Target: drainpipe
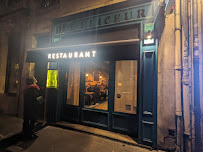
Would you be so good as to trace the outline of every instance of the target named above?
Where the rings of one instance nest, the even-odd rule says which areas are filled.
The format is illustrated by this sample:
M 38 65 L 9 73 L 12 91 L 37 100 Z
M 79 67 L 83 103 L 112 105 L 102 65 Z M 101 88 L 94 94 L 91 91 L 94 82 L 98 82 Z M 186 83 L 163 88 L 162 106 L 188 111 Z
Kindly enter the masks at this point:
M 175 73 L 176 91 L 176 112 L 177 134 L 177 143 L 176 151 L 178 152 L 182 152 L 183 150 L 182 130 L 182 113 L 181 96 L 181 69 L 182 71 L 181 62 L 181 26 L 180 9 L 180 0 L 176 0 L 175 3 Z
M 199 77 L 200 91 L 199 89 L 200 93 L 200 134 L 201 138 L 200 147 L 200 151 L 203 151 L 203 46 L 202 48 L 203 44 L 203 35 L 202 31 L 203 25 L 203 12 L 202 7 L 203 9 L 203 4 L 202 0 L 198 0 L 197 4 L 198 8 L 198 30 L 199 46 Z
M 190 101 L 191 101 L 190 105 L 191 121 L 191 150 L 192 152 L 195 151 L 195 121 L 194 108 L 194 104 L 193 95 L 194 85 L 191 84 L 194 84 L 193 75 L 194 75 L 193 66 L 193 27 L 192 12 L 193 4 L 192 6 L 192 1 L 190 0 L 188 0 L 188 14 L 189 30 L 188 36 L 189 38 L 189 47 L 188 45 L 189 53 L 188 59 L 189 67 L 189 76 L 190 84 L 189 82 L 190 90 Z
M 188 39 L 186 39 L 183 35 L 182 39 L 183 37 L 182 45 L 183 43 L 182 56 L 183 72 L 182 79 L 183 103 L 183 115 L 184 133 L 184 137 L 185 149 L 187 149 L 187 152 L 190 152 L 191 150 L 191 136 L 190 119 L 190 91 L 189 82 L 190 84 L 189 78 L 189 74 L 188 57 Z
M 201 116 L 200 107 L 200 95 L 199 88 L 200 90 L 199 79 L 199 46 L 198 29 L 198 11 L 197 0 L 193 0 L 193 59 L 194 77 L 193 75 L 194 81 L 194 96 L 195 120 L 195 151 L 200 151 L 201 143 L 200 120 L 200 114 Z
M 191 129 L 190 124 L 191 120 L 190 109 L 190 88 L 189 83 L 190 85 L 189 74 L 189 54 L 188 43 L 189 37 L 188 18 L 188 1 L 186 0 L 181 0 L 181 7 L 182 13 L 181 18 L 182 16 L 182 67 L 183 65 L 182 80 L 183 98 L 183 115 L 184 133 L 184 138 L 185 148 L 187 152 L 190 152 L 191 150 Z

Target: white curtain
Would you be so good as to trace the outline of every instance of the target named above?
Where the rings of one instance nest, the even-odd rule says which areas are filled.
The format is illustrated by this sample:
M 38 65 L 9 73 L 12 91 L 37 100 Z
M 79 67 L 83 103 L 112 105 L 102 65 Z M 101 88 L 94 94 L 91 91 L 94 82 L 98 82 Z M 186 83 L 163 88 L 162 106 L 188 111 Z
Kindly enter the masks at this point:
M 67 93 L 67 104 L 75 105 L 78 106 L 79 104 L 79 97 L 80 81 L 80 63 L 78 62 L 71 62 L 69 65 L 69 70 L 67 76 L 68 76 Z

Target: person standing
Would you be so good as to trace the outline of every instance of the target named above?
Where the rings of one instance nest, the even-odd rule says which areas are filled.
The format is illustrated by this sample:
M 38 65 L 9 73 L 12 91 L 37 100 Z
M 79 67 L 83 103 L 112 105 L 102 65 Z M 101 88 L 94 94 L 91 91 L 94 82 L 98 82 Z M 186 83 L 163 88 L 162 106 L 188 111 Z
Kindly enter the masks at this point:
M 94 104 L 97 104 L 95 103 L 100 101 L 100 89 L 97 85 L 96 83 L 93 89 L 94 93 L 94 100 L 95 98 Z
M 30 77 L 26 79 L 26 85 L 24 89 L 24 116 L 23 129 L 23 133 L 25 137 L 29 138 L 33 138 L 37 137 L 34 133 L 34 125 L 37 119 L 38 113 L 38 109 L 39 101 L 38 103 L 37 99 L 40 95 L 39 91 L 41 90 L 37 84 L 36 85 L 37 81 L 34 77 Z

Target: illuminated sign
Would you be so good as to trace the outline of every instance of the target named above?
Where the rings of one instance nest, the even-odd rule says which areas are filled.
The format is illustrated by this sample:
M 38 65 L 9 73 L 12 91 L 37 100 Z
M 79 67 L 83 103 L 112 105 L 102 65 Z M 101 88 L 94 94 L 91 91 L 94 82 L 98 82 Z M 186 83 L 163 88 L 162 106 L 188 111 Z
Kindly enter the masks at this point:
M 154 44 L 154 39 L 144 39 L 144 44 Z
M 58 70 L 48 70 L 47 75 L 47 82 L 46 87 L 49 88 L 57 88 L 57 82 L 58 74 Z
M 85 52 L 75 52 L 61 53 L 49 53 L 48 55 L 48 59 L 52 59 L 56 60 L 57 59 L 64 59 L 79 58 L 88 58 L 95 57 L 96 55 L 96 51 L 87 51 Z

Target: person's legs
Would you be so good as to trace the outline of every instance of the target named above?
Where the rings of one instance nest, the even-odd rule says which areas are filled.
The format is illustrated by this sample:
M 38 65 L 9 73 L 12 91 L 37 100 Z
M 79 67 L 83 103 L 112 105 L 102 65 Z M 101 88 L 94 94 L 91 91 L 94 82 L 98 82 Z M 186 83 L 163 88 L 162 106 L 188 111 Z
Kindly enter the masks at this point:
M 33 135 L 34 132 L 34 126 L 36 122 L 36 120 L 31 120 L 30 125 L 31 131 Z
M 28 137 L 32 137 L 34 133 L 34 125 L 36 121 L 37 120 L 31 119 L 29 122 L 28 133 Z
M 31 121 L 27 118 L 24 118 L 23 126 L 23 130 L 22 130 L 24 135 L 26 136 L 28 134 L 29 130 L 29 121 Z

